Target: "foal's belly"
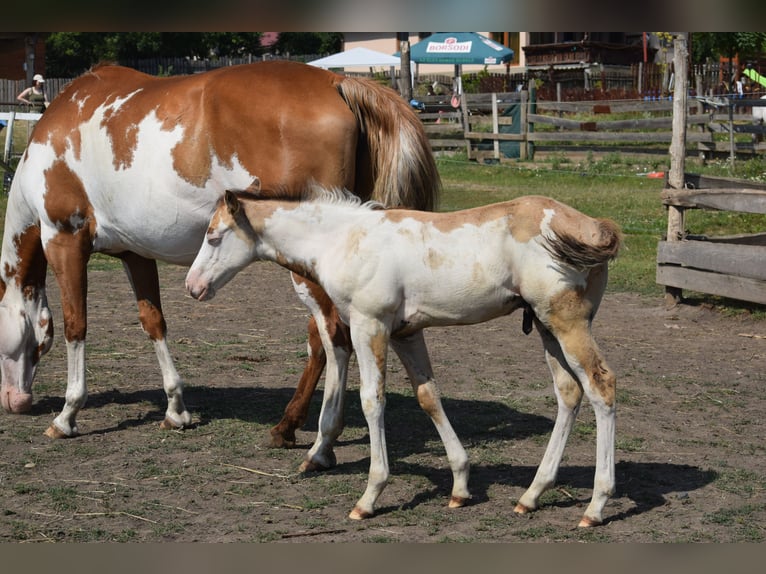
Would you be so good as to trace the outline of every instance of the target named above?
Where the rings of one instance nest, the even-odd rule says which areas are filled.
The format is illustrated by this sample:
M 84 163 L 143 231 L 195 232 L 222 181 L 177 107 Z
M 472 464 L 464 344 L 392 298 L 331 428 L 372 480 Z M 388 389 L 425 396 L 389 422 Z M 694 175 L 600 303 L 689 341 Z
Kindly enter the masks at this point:
M 393 335 L 404 335 L 427 327 L 438 326 L 464 325 L 480 323 L 511 313 L 522 305 L 523 301 L 519 295 L 509 290 L 503 289 L 490 294 L 476 295 L 455 293 L 450 297 L 422 300 L 415 304 L 405 305 L 403 311 L 396 319 L 393 326 Z

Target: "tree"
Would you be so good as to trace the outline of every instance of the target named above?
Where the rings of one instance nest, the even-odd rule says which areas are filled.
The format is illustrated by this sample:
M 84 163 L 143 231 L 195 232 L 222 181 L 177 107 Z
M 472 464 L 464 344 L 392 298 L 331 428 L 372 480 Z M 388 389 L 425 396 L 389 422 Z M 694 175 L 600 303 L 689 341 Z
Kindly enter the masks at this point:
M 49 35 L 46 44 L 46 75 L 53 77 L 76 77 L 101 61 L 121 62 L 145 58 L 172 57 L 242 57 L 248 54 L 259 55 L 265 51 L 260 44 L 261 33 L 249 32 L 234 33 L 226 32 L 114 32 L 103 33 L 85 32 L 60 32 Z
M 342 47 L 343 35 L 340 33 L 281 32 L 273 47 L 282 53 L 299 54 L 315 54 L 334 53 L 340 51 Z
M 741 63 L 749 59 L 766 53 L 766 33 L 760 32 L 705 32 L 703 33 L 692 33 L 692 62 L 703 62 L 708 59 L 729 58 L 729 76 L 730 80 L 734 78 L 733 59 L 736 55 Z

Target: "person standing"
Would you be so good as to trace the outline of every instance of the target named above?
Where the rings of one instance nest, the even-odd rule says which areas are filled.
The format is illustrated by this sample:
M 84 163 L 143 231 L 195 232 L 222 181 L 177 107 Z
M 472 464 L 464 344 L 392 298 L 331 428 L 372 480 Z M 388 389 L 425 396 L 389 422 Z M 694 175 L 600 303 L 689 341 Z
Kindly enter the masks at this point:
M 17 96 L 17 100 L 31 106 L 30 111 L 40 113 L 44 112 L 49 104 L 48 98 L 44 88 L 44 84 L 45 80 L 41 74 L 35 74 L 33 78 L 34 83 L 33 86 L 27 88 Z

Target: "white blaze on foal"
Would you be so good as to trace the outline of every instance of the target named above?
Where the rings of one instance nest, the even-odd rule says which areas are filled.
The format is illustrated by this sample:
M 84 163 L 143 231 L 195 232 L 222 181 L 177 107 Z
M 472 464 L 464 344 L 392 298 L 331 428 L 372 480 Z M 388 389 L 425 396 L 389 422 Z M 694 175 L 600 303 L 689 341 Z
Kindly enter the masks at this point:
M 361 403 L 370 431 L 371 459 L 367 489 L 350 514 L 351 518 L 369 517 L 389 475 L 383 418 L 386 359 L 389 342 L 401 359 L 420 404 L 433 421 L 444 444 L 454 478 L 449 506 L 460 507 L 468 500 L 468 458 L 441 405 L 422 332 L 425 327 L 483 322 L 525 307 L 525 328 L 533 321 L 541 335 L 558 402 L 558 413 L 552 435 L 534 480 L 514 510 L 521 514 L 537 508 L 540 495 L 554 484 L 566 441 L 585 393 L 595 410 L 597 426 L 596 466 L 593 496 L 579 526 L 600 525 L 604 506 L 614 487 L 615 379 L 591 335 L 591 324 L 606 286 L 608 261 L 618 254 L 620 232 L 612 221 L 592 218 L 550 198 L 535 196 L 454 213 L 375 209 L 346 193 L 314 189 L 312 200 L 298 202 L 268 194 L 226 192 L 213 215 L 203 244 L 187 276 L 187 288 L 194 298 L 209 299 L 240 270 L 256 259 L 271 260 L 321 285 L 350 329 L 361 372 Z M 327 384 L 317 439 L 302 468 L 322 467 L 322 457 L 340 431 L 336 404 L 344 389 Z

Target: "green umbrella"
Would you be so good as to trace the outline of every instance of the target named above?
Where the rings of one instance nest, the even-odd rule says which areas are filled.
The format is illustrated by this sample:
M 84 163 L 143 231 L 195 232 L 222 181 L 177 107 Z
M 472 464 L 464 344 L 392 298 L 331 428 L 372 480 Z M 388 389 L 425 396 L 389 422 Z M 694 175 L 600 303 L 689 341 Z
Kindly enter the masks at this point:
M 511 62 L 515 54 L 512 49 L 475 32 L 439 32 L 431 35 L 410 47 L 410 60 L 420 64 L 449 64 L 455 66 L 456 90 L 458 94 L 462 93 L 462 86 L 460 80 L 461 68 L 462 64 L 480 64 L 491 65 Z

